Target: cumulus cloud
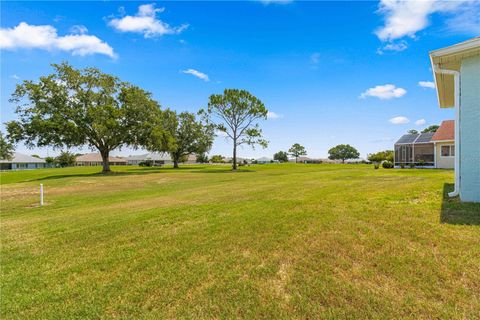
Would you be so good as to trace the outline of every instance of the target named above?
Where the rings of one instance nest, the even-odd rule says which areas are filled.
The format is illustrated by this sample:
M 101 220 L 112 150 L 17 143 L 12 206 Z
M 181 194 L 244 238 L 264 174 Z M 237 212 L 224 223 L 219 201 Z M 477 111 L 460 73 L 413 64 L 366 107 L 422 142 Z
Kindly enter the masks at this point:
M 207 74 L 204 73 L 196 70 L 194 69 L 186 69 L 188 70 L 183 70 L 182 73 L 186 74 L 190 74 L 194 76 L 207 82 L 210 81 L 210 80 Z
M 415 125 L 422 126 L 420 125 L 424 125 L 426 124 L 426 120 L 424 119 L 420 119 L 415 121 Z
M 112 47 L 97 37 L 92 35 L 80 34 L 72 34 L 64 36 L 58 36 L 57 31 L 53 26 L 47 25 L 30 25 L 22 21 L 18 26 L 11 28 L 0 28 L 0 48 L 5 50 L 26 49 L 41 49 L 50 51 L 55 50 L 59 50 L 69 52 L 73 55 L 78 55 L 83 56 L 95 54 L 103 54 L 113 58 L 117 57 Z
M 402 116 L 399 116 L 389 119 L 389 122 L 396 125 L 401 124 L 406 124 L 410 122 L 410 120 L 406 117 Z
M 435 83 L 430 81 L 419 81 L 418 84 L 420 87 L 426 88 L 435 89 Z
M 267 119 L 278 119 L 283 117 L 283 116 L 276 113 L 272 111 L 268 111 L 267 115 Z
M 400 0 L 380 0 L 378 13 L 385 15 L 385 24 L 374 33 L 383 41 L 390 41 L 401 38 L 406 36 L 410 37 L 414 37 L 418 31 L 422 30 L 429 25 L 429 17 L 434 13 L 449 12 L 453 13 L 459 10 L 460 6 L 469 1 L 465 0 L 450 1 L 436 0 L 408 1 Z
M 14 74 L 10 76 L 11 78 L 15 80 L 19 80 L 20 78 L 18 75 Z
M 458 33 L 463 33 L 477 35 L 480 29 L 480 2 L 475 0 L 458 0 L 454 1 L 436 0 L 381 0 L 379 6 L 378 13 L 384 16 L 384 25 L 374 32 L 381 41 L 389 42 L 393 48 L 404 50 L 407 48 L 407 44 L 394 42 L 405 37 L 415 38 L 418 32 L 429 26 L 431 16 L 438 13 L 450 16 L 446 21 L 446 29 Z
M 155 4 L 145 4 L 139 6 L 138 11 L 134 16 L 126 15 L 120 18 L 113 18 L 107 23 L 112 27 L 119 31 L 124 32 L 140 33 L 146 38 L 150 38 L 170 34 L 178 34 L 185 30 L 188 26 L 187 23 L 178 27 L 172 27 L 168 24 L 157 18 L 157 14 L 163 12 L 165 8 L 155 8 Z
M 70 28 L 70 32 L 76 34 L 84 34 L 88 32 L 88 30 L 86 26 L 82 25 L 75 25 Z
M 391 84 L 386 84 L 384 85 L 378 85 L 372 88 L 367 89 L 367 90 L 360 95 L 360 98 L 364 99 L 368 97 L 376 97 L 382 100 L 386 100 L 394 98 L 399 98 L 405 95 L 407 91 L 405 89 L 401 88 L 397 88 L 395 85 Z

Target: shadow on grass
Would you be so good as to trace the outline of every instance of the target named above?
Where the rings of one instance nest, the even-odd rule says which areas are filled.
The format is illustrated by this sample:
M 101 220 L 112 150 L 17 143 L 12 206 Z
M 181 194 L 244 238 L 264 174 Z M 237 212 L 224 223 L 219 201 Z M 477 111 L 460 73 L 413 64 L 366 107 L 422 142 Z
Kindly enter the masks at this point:
M 449 198 L 448 193 L 454 191 L 454 184 L 444 184 L 442 206 L 440 215 L 440 219 L 441 223 L 445 223 L 457 225 L 480 225 L 480 203 L 470 203 L 460 202 L 459 197 Z

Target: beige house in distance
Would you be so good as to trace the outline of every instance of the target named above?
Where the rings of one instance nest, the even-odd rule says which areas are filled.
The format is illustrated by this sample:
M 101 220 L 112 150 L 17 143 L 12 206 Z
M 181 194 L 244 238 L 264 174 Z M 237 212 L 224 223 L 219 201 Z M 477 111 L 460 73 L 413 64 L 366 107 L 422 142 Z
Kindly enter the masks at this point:
M 435 133 L 432 138 L 432 142 L 434 143 L 435 153 L 435 168 L 446 169 L 453 169 L 455 162 L 455 143 L 454 138 L 455 120 L 447 120 L 443 121 L 439 128 Z
M 78 166 L 101 166 L 102 164 L 102 158 L 100 154 L 101 153 L 89 153 L 76 157 L 76 161 L 75 165 Z M 124 165 L 128 164 L 126 160 L 121 158 L 111 156 L 110 158 L 109 156 L 109 164 L 113 166 Z

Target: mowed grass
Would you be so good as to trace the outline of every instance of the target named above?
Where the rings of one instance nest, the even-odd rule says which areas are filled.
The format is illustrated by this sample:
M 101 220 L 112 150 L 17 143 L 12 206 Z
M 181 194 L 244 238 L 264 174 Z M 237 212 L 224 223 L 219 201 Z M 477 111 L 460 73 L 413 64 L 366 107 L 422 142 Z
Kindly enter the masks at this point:
M 387 319 L 396 318 L 419 319 L 474 319 L 480 317 L 480 204 L 461 204 L 444 196 L 452 188 L 453 172 L 438 170 L 377 170 L 365 165 L 252 165 L 234 174 L 225 166 L 189 166 L 176 170 L 169 168 L 114 167 L 116 174 L 100 175 L 97 168 L 71 168 L 2 173 L 1 202 L 1 319 L 95 319 L 99 318 L 200 319 Z M 45 185 L 45 207 L 39 207 L 39 183 Z

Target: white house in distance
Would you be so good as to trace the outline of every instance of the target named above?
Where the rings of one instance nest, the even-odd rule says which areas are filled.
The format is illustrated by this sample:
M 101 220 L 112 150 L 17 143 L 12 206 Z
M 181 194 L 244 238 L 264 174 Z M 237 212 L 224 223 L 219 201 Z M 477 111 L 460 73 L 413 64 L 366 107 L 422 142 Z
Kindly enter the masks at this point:
M 448 195 L 453 196 L 460 196 L 461 201 L 480 202 L 480 36 L 464 42 L 430 52 L 430 58 L 436 86 L 439 104 L 441 108 L 455 108 L 455 149 L 454 153 L 455 171 L 455 190 Z
M 88 153 L 76 157 L 75 165 L 78 166 L 101 166 L 102 164 L 102 158 L 100 153 Z M 123 165 L 127 165 L 127 161 L 121 158 L 110 156 L 109 159 L 109 164 L 113 166 Z
M 43 159 L 34 157 L 16 152 L 15 152 L 11 160 L 0 160 L 0 170 L 20 170 L 31 169 L 46 168 L 46 161 Z
M 138 165 L 143 162 L 148 161 L 152 161 L 152 165 L 157 166 L 163 165 L 166 164 L 173 164 L 173 162 L 169 154 L 167 153 L 158 153 L 154 152 L 156 153 L 150 153 L 138 155 L 132 155 L 125 158 L 126 162 L 127 160 L 127 165 Z

